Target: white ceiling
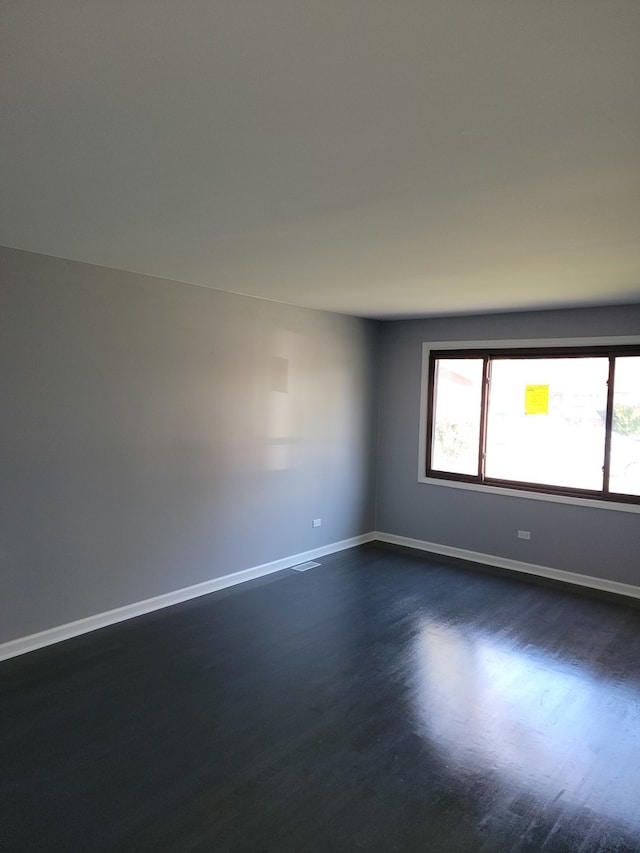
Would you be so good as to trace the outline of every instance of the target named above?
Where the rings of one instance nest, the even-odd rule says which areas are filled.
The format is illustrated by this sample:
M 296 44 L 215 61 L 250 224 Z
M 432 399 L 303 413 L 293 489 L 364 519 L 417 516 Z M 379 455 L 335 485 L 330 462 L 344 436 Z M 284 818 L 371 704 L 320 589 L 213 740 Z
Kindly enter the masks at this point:
M 640 1 L 631 0 L 55 0 L 0 0 L 0 104 L 2 120 L 0 244 L 297 304 L 367 316 L 385 317 L 640 301 Z

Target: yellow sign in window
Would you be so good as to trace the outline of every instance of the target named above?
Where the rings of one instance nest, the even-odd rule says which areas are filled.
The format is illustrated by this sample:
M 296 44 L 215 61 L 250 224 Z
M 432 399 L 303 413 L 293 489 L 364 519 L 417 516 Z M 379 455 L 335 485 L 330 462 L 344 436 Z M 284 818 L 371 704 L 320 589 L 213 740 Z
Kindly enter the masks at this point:
M 549 408 L 549 385 L 527 385 L 525 389 L 525 414 L 529 415 L 540 414 L 548 414 Z

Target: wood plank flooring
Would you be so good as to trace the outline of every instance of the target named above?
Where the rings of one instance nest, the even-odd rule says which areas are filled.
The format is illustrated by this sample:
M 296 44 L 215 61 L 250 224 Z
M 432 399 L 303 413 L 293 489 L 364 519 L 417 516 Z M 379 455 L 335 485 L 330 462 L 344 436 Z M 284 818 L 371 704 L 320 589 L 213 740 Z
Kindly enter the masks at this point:
M 640 851 L 640 611 L 634 607 L 532 584 L 398 548 L 369 545 L 323 558 L 321 566 L 304 573 L 287 571 L 155 613 L 0 664 L 0 849 L 4 851 L 205 851 L 251 853 L 321 851 L 469 851 L 581 851 Z

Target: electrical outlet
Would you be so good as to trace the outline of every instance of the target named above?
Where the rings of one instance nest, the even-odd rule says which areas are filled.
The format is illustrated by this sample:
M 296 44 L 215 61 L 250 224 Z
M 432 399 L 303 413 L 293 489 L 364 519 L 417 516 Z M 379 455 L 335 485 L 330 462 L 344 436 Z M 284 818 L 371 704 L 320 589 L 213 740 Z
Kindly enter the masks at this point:
M 517 530 L 517 535 L 519 539 L 527 540 L 531 540 L 531 535 L 530 531 L 524 530 Z
M 322 520 L 321 518 L 315 518 L 317 519 L 313 519 L 312 524 L 313 528 L 317 528 L 321 526 Z

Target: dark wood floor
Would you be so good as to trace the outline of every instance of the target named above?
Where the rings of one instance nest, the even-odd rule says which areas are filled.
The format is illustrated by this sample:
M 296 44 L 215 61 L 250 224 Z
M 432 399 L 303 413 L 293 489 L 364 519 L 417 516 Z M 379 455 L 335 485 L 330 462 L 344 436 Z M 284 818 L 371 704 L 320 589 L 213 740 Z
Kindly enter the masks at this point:
M 91 634 L 0 664 L 0 847 L 12 851 L 292 851 L 469 851 L 640 851 L 640 610 L 433 560 L 409 551 L 370 545 L 321 559 L 322 566 L 302 574 L 287 571 Z

